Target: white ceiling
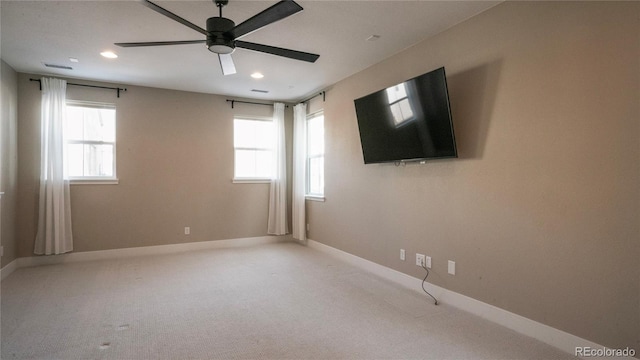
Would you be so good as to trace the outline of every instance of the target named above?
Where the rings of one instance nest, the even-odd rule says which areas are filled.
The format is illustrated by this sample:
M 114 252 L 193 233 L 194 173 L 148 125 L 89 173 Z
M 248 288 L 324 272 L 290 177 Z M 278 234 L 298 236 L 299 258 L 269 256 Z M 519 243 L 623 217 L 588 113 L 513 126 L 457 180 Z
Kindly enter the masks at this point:
M 216 55 L 208 51 L 204 45 L 188 45 L 134 48 L 118 48 L 113 42 L 135 42 L 204 39 L 201 34 L 149 9 L 136 1 L 13 1 L 1 0 L 0 4 L 1 58 L 17 71 L 119 83 L 269 100 L 293 101 L 300 100 L 481 12 L 495 5 L 499 1 L 404 1 L 398 0 L 376 1 L 297 1 L 305 10 L 245 36 L 242 40 L 320 54 L 316 63 L 308 63 L 237 48 L 233 55 L 237 73 L 223 77 Z M 207 18 L 219 15 L 212 0 L 192 1 L 172 1 L 154 1 L 159 5 L 204 28 Z M 275 0 L 264 1 L 232 0 L 223 10 L 223 15 L 238 24 L 275 3 Z M 98 55 L 105 50 L 112 50 L 120 56 L 111 61 Z M 45 67 L 44 63 L 72 66 L 73 70 L 58 70 Z M 266 76 L 258 81 L 249 75 L 257 70 Z M 373 34 L 381 36 L 377 41 L 364 41 Z M 268 90 L 268 94 L 255 93 L 252 89 Z M 70 56 L 79 59 L 78 63 L 69 62 Z

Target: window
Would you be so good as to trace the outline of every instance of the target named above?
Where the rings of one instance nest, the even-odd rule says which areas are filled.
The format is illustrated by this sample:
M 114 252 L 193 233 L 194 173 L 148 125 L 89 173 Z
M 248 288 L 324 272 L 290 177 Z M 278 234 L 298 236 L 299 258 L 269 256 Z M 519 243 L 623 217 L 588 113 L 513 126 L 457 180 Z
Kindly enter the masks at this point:
M 87 103 L 67 101 L 66 109 L 67 113 L 65 127 L 66 157 L 68 174 L 71 180 L 116 180 L 116 110 L 114 105 L 108 104 Z
M 307 197 L 324 198 L 324 114 L 321 112 L 310 115 L 307 119 L 307 182 L 306 187 Z
M 273 173 L 273 161 L 272 156 L 274 141 L 273 121 L 269 120 L 240 118 L 234 118 L 234 146 L 235 160 L 234 181 L 240 182 L 245 181 L 270 181 Z

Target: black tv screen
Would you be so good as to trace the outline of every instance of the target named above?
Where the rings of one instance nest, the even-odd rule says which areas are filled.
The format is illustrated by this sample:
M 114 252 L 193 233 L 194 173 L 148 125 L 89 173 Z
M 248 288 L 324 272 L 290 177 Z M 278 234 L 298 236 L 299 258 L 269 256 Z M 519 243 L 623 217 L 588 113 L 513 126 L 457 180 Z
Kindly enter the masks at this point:
M 365 164 L 404 161 L 420 161 L 439 158 L 457 158 L 457 151 L 452 121 L 444 66 L 443 67 L 404 82 L 354 100 Z

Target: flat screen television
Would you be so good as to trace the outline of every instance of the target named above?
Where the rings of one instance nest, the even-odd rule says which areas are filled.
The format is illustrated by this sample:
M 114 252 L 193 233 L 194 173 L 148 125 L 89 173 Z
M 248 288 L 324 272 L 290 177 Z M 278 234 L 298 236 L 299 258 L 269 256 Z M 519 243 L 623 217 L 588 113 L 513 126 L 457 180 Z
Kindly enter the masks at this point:
M 449 101 L 445 71 L 444 67 L 354 100 L 365 164 L 406 161 L 421 161 L 442 158 L 457 158 L 457 151 Z

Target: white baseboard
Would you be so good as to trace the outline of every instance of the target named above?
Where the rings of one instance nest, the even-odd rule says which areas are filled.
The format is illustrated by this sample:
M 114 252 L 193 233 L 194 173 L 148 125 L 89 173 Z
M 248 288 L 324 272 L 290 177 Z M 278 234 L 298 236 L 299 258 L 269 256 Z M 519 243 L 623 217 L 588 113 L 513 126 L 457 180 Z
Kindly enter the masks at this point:
M 535 321 L 497 307 L 469 297 L 426 282 L 424 287 L 442 303 L 450 305 L 498 324 L 522 334 L 533 338 L 555 347 L 575 357 L 576 347 L 587 347 L 599 349 L 605 348 L 603 346 L 563 331 Z M 422 291 L 422 280 L 362 258 L 307 238 L 307 245 L 312 248 L 336 257 L 350 264 L 388 280 L 417 291 Z
M 3 280 L 18 268 L 18 259 L 15 259 L 0 269 L 0 281 Z
M 253 246 L 257 245 L 291 241 L 291 236 L 263 236 L 259 237 L 243 238 L 198 242 L 163 245 L 129 248 L 83 252 L 75 252 L 58 255 L 25 257 L 16 259 L 0 270 L 2 280 L 14 271 L 19 268 L 46 265 L 88 261 L 106 260 L 140 256 L 169 254 L 192 251 L 210 249 Z

